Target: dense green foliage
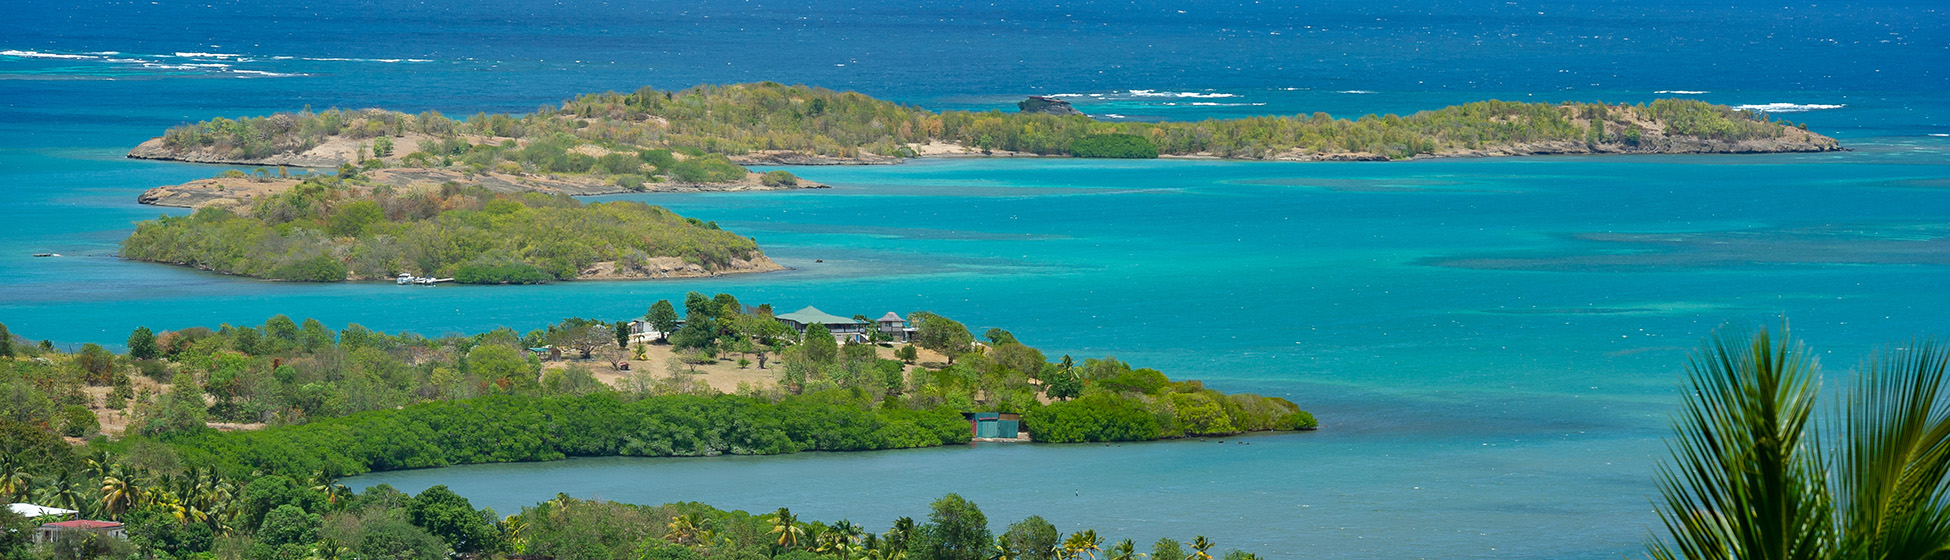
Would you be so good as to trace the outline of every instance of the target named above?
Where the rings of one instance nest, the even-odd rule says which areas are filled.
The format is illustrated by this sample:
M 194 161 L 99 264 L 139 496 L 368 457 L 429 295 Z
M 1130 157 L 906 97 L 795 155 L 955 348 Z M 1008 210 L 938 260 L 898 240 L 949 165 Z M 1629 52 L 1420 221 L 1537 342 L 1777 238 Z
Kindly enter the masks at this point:
M 574 278 L 595 262 L 615 262 L 619 268 L 641 268 L 652 257 L 676 257 L 713 269 L 760 255 L 754 241 L 651 205 L 626 201 L 585 204 L 566 196 L 494 194 L 478 188 L 450 186 L 433 191 L 398 193 L 387 187 L 367 188 L 350 176 L 312 176 L 287 192 L 263 198 L 246 214 L 209 206 L 185 217 L 163 217 L 143 223 L 121 244 L 124 258 L 182 264 L 224 273 L 293 281 L 332 282 L 350 278 L 385 279 L 400 273 L 454 278 L 462 283 L 534 283 Z
M 808 450 L 852 451 L 935 446 L 968 441 L 967 423 L 957 410 L 941 408 L 928 410 L 884 409 L 833 393 L 788 397 L 776 404 L 739 396 L 670 395 L 632 398 L 607 391 L 578 397 L 531 397 L 493 396 L 457 401 L 439 401 L 251 432 L 198 431 L 166 438 L 196 462 L 220 465 L 232 473 L 264 472 L 303 473 L 318 471 L 343 474 L 476 463 L 555 460 L 573 456 L 714 456 L 722 454 L 781 454 Z
M 1070 144 L 1070 154 L 1078 157 L 1093 158 L 1155 158 L 1159 156 L 1158 147 L 1145 137 L 1131 134 L 1114 134 L 1095 134 L 1078 138 Z
M 1637 146 L 1655 132 L 1705 140 L 1732 141 L 1781 137 L 1788 127 L 1763 115 L 1692 100 L 1666 99 L 1647 104 L 1476 102 L 1408 115 L 1368 115 L 1355 119 L 1334 119 L 1324 113 L 1190 122 L 1106 123 L 1075 115 L 953 111 L 936 113 L 851 92 L 764 82 L 665 91 L 647 88 L 631 93 L 586 94 L 523 116 L 479 114 L 459 122 L 430 112 L 416 115 L 376 110 L 281 113 L 269 117 L 215 120 L 171 128 L 163 138 L 170 146 L 201 147 L 243 158 L 314 146 L 333 134 L 359 139 L 413 132 L 446 138 L 414 159 L 418 166 L 461 163 L 488 170 L 505 160 L 519 169 L 584 173 L 605 167 L 597 158 L 568 150 L 582 142 L 623 153 L 645 148 L 689 147 L 713 154 L 737 155 L 776 150 L 840 157 L 913 155 L 910 145 L 937 140 L 985 149 L 1092 157 L 1152 157 L 1146 143 L 1162 154 L 1203 154 L 1239 158 L 1267 158 L 1295 152 L 1301 154 L 1363 153 L 1398 158 L 1449 150 L 1479 149 L 1546 141 Z M 470 144 L 463 136 L 518 139 L 530 143 L 518 157 L 475 155 L 480 146 L 513 146 L 511 142 Z M 686 172 L 663 167 L 650 173 L 616 159 L 623 167 L 606 171 L 627 179 L 652 174 L 682 178 Z

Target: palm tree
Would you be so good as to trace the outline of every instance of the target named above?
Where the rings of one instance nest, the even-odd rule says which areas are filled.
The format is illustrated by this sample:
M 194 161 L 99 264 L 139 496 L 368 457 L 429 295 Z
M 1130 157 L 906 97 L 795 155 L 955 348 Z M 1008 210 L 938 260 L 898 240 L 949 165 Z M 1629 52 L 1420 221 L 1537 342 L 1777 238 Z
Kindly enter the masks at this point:
M 0 499 L 6 499 L 10 501 L 16 497 L 25 496 L 31 487 L 33 476 L 26 471 L 26 464 L 13 454 L 0 454 Z
M 804 530 L 798 526 L 795 516 L 789 512 L 789 508 L 781 507 L 772 518 L 773 526 L 770 532 L 778 535 L 776 544 L 780 547 L 787 549 L 797 546 L 800 539 L 804 534 Z
M 87 501 L 83 496 L 83 491 L 80 485 L 76 484 L 72 477 L 64 476 L 58 476 L 51 479 L 39 489 L 39 500 L 42 505 L 66 509 L 82 510 Z
M 914 536 L 916 525 L 912 518 L 904 516 L 896 519 L 883 539 L 887 549 L 894 551 L 905 551 Z
M 112 519 L 119 519 L 121 515 L 136 506 L 142 495 L 142 490 L 131 481 L 135 478 L 122 464 L 114 463 L 101 478 L 101 494 L 99 499 L 102 511 Z
M 1191 545 L 1193 551 L 1191 558 L 1198 560 L 1212 560 L 1209 550 L 1214 546 L 1214 543 L 1201 534 L 1195 538 Z
M 1136 550 L 1134 541 L 1130 539 L 1124 539 L 1115 544 L 1107 553 L 1107 560 L 1136 560 L 1138 554 Z
M 1783 336 L 1778 342 L 1764 329 L 1753 335 L 1722 333 L 1694 356 L 1686 376 L 1692 387 L 1676 420 L 1671 462 L 1658 470 L 1663 500 L 1659 513 L 1670 540 L 1647 540 L 1653 559 L 1854 559 L 1903 560 L 1941 557 L 1950 547 L 1950 502 L 1945 499 L 1945 485 L 1950 482 L 1950 394 L 1945 393 L 1950 357 L 1935 341 L 1919 341 L 1883 353 L 1859 366 L 1853 386 L 1834 418 L 1811 424 L 1817 394 L 1818 368 L 1810 353 Z
M 1096 560 L 1096 554 L 1102 550 L 1101 547 L 1103 540 L 1092 528 L 1072 535 L 1072 539 L 1078 542 L 1077 550 L 1088 554 L 1092 560 Z
M 697 516 L 693 514 L 685 514 L 674 517 L 668 524 L 668 530 L 664 538 L 673 543 L 687 546 L 696 542 L 703 528 Z
M 1019 554 L 1011 547 L 1006 538 L 998 535 L 994 544 L 991 556 L 991 560 L 1016 560 Z

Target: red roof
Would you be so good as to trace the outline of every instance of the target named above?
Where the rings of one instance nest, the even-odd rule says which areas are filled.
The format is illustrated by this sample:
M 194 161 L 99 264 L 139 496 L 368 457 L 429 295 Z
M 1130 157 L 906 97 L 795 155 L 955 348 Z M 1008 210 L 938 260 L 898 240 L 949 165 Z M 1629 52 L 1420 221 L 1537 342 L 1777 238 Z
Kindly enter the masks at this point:
M 71 520 L 44 524 L 43 527 L 51 527 L 75 529 L 103 529 L 121 527 L 123 524 L 117 522 L 90 520 Z

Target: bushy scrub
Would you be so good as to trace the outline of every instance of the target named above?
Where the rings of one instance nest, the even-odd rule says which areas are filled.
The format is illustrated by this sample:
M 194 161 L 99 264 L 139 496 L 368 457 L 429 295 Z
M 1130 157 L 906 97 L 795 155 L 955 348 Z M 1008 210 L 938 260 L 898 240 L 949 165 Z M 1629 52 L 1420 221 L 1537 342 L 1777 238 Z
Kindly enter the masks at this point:
M 1094 134 L 1076 139 L 1070 145 L 1070 155 L 1087 158 L 1155 158 L 1159 156 L 1158 147 L 1149 140 L 1141 136 L 1130 134 Z
M 311 177 L 287 192 L 259 200 L 247 214 L 207 207 L 189 216 L 165 217 L 141 223 L 121 247 L 125 258 L 188 265 L 224 273 L 293 281 L 334 282 L 350 278 L 385 279 L 402 272 L 423 276 L 451 277 L 462 283 L 524 284 L 574 278 L 595 262 L 641 260 L 646 256 L 679 257 L 714 269 L 761 255 L 752 240 L 719 229 L 713 224 L 686 218 L 659 207 L 628 201 L 586 204 L 566 196 L 494 194 L 478 188 L 453 186 L 404 194 L 368 187 L 340 176 Z

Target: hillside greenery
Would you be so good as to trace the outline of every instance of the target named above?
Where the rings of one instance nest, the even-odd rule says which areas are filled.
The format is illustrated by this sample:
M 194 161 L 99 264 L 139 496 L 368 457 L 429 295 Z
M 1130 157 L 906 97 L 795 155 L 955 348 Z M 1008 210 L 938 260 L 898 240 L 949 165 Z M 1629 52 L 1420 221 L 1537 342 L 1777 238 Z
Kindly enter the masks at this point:
M 1088 157 L 1131 157 L 1125 148 L 1101 153 L 1097 147 L 1113 134 L 1139 137 L 1165 155 L 1197 154 L 1253 159 L 1282 155 L 1364 153 L 1398 158 L 1449 150 L 1482 149 L 1541 141 L 1637 146 L 1654 132 L 1704 140 L 1733 141 L 1781 137 L 1789 126 L 1760 114 L 1693 100 L 1665 99 L 1643 104 L 1476 102 L 1402 116 L 1390 114 L 1335 119 L 1324 113 L 1186 122 L 1100 122 L 1080 115 L 950 111 L 938 113 L 857 93 L 762 82 L 730 85 L 702 85 L 674 92 L 647 88 L 628 93 L 611 92 L 582 95 L 525 115 L 479 114 L 458 120 L 433 112 L 410 114 L 377 109 L 310 111 L 237 119 L 218 119 L 173 127 L 162 138 L 169 147 L 204 149 L 245 159 L 307 149 L 336 136 L 372 141 L 415 133 L 441 139 L 406 157 L 419 166 L 467 165 L 479 171 L 497 168 L 586 172 L 595 169 L 620 177 L 672 177 L 674 171 L 606 168 L 602 157 L 620 165 L 628 154 L 658 149 L 735 156 L 773 150 L 838 157 L 914 155 L 910 145 L 938 141 L 979 148 L 1049 155 L 1072 154 Z M 588 145 L 614 154 L 595 156 L 548 148 L 530 156 L 527 144 Z M 489 156 L 477 151 L 484 145 L 518 153 Z M 1141 147 L 1141 143 L 1126 139 L 1117 143 Z
M 288 191 L 259 199 L 246 213 L 210 206 L 189 215 L 142 222 L 121 245 L 123 258 L 187 265 L 222 273 L 292 281 L 331 282 L 352 279 L 385 279 L 401 273 L 454 278 L 463 283 L 534 283 L 575 278 L 595 262 L 616 262 L 619 268 L 641 268 L 653 257 L 677 257 L 710 270 L 728 266 L 735 260 L 762 256 L 753 240 L 719 229 L 716 224 L 682 217 L 663 208 L 630 201 L 583 203 L 567 196 L 536 193 L 496 194 L 478 187 L 454 185 L 403 192 L 388 186 L 367 187 L 349 166 L 336 175 L 310 175 Z

